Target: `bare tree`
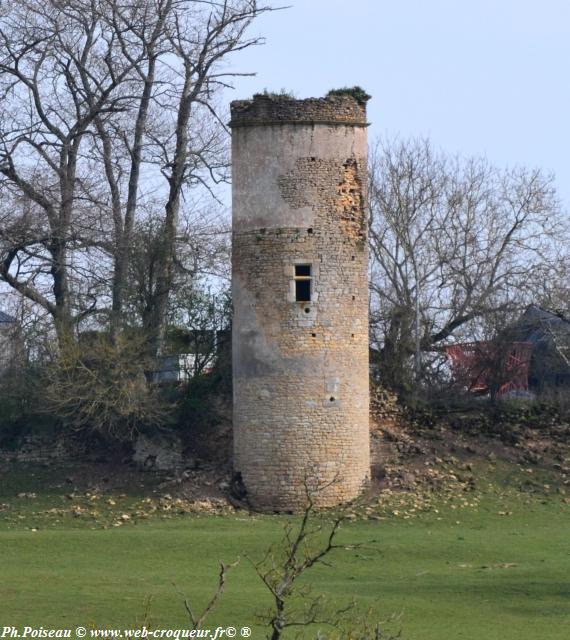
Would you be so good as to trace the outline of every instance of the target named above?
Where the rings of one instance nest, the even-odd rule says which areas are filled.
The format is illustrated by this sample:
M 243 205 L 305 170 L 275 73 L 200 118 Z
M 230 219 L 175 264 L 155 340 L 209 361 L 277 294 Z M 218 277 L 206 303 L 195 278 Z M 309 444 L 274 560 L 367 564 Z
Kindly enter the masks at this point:
M 381 368 L 384 380 L 399 388 L 409 387 L 413 378 L 420 378 L 423 357 L 468 329 L 471 333 L 482 319 L 498 313 L 514 313 L 527 304 L 539 291 L 548 277 L 559 265 L 568 228 L 559 206 L 552 177 L 539 171 L 520 168 L 499 170 L 483 159 L 453 158 L 434 152 L 428 140 L 378 142 L 371 155 L 370 187 L 372 283 L 372 308 L 373 338 L 382 350 Z
M 195 612 L 189 599 L 179 591 L 180 595 L 184 596 L 184 605 L 190 621 L 192 630 L 202 629 L 204 624 L 209 616 L 220 600 L 225 590 L 228 572 L 239 564 L 239 559 L 228 565 L 220 561 L 220 568 L 218 576 L 218 580 L 216 589 L 209 601 L 200 613 Z
M 363 548 L 360 544 L 350 545 L 338 543 L 337 538 L 343 522 L 347 519 L 347 512 L 325 514 L 317 512 L 307 484 L 307 503 L 298 523 L 285 523 L 283 539 L 267 548 L 260 561 L 248 558 L 259 578 L 271 596 L 272 603 L 268 613 L 260 616 L 269 628 L 267 640 L 281 640 L 292 635 L 293 630 L 303 630 L 302 636 L 307 638 L 314 628 L 314 640 L 396 640 L 400 635 L 394 636 L 384 631 L 386 624 L 379 621 L 370 611 L 362 612 L 354 600 L 341 607 L 324 607 L 323 596 L 313 595 L 307 581 L 311 569 L 318 564 L 330 566 L 330 557 L 334 552 Z M 190 600 L 178 588 L 193 629 L 201 629 L 224 593 L 228 571 L 238 564 L 239 560 L 228 566 L 221 562 L 216 591 L 200 614 L 195 613 Z
M 229 225 L 219 211 L 210 207 L 202 211 L 196 206 L 195 214 L 190 217 L 184 214 L 179 222 L 175 243 L 175 258 L 173 264 L 171 290 L 165 316 L 165 322 L 171 335 L 179 327 L 178 335 L 189 334 L 187 329 L 194 330 L 197 337 L 200 332 L 210 332 L 227 328 L 230 316 L 228 306 L 225 301 L 229 294 L 230 273 Z M 131 252 L 124 312 L 125 319 L 132 325 L 141 325 L 145 330 L 145 334 L 149 336 L 158 294 L 160 269 L 163 246 L 163 221 L 149 218 L 135 224 L 131 242 Z M 191 351 L 201 356 L 195 359 L 195 374 L 210 363 L 216 352 L 212 343 L 212 349 Z M 181 343 L 179 353 L 186 353 Z M 168 344 L 172 349 L 172 340 Z
M 1 230 L 3 240 L 7 241 L 2 262 L 1 277 L 12 287 L 41 305 L 52 314 L 58 335 L 61 339 L 70 333 L 73 321 L 69 271 L 69 253 L 73 238 L 73 219 L 83 188 L 84 172 L 81 165 L 81 146 L 90 135 L 96 117 L 121 111 L 123 100 L 117 89 L 129 74 L 131 65 L 126 60 L 114 74 L 107 73 L 105 60 L 113 57 L 114 42 L 93 36 L 94 25 L 99 22 L 92 3 L 72 2 L 62 4 L 25 1 L 6 7 L 0 23 L 0 89 L 4 111 L 0 125 L 0 172 L 4 177 L 3 188 L 20 212 L 21 224 L 14 225 L 19 233 L 30 225 L 35 233 L 19 236 L 4 223 Z M 36 257 L 51 279 L 52 284 L 49 296 L 18 276 L 13 269 L 14 262 L 20 262 L 20 254 Z M 94 90 L 88 101 L 81 90 L 81 72 L 88 73 L 93 80 Z
M 262 39 L 245 35 L 253 19 L 269 9 L 252 0 L 149 0 L 127 4 L 114 0 L 69 0 L 65 2 L 25 0 L 3 6 L 0 16 L 0 94 L 4 106 L 0 122 L 0 164 L 2 207 L 0 214 L 0 278 L 19 293 L 45 309 L 52 316 L 60 341 L 70 340 L 77 325 L 90 317 L 106 317 L 114 339 L 122 329 L 134 227 L 145 214 L 161 220 L 155 291 L 147 323 L 154 353 L 161 352 L 168 304 L 175 277 L 176 246 L 179 218 L 191 188 L 209 188 L 226 178 L 226 138 L 215 96 L 237 75 L 224 66 L 230 54 L 260 43 Z

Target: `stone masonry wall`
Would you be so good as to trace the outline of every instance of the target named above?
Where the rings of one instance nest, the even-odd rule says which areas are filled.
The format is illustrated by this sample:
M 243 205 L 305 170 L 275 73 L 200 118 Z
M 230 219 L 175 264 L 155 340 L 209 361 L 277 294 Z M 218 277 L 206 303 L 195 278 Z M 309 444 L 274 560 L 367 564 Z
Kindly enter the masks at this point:
M 314 113 L 313 101 L 290 101 L 301 122 L 233 129 L 233 196 L 234 224 L 233 247 L 234 469 L 240 473 L 252 505 L 263 510 L 299 510 L 306 504 L 306 484 L 318 505 L 329 506 L 355 498 L 369 479 L 368 299 L 366 229 L 366 137 L 364 128 L 345 124 L 307 124 L 304 117 Z M 310 302 L 295 302 L 295 264 L 311 264 L 313 288 Z M 235 102 L 232 106 L 232 123 L 236 115 Z M 331 99 L 326 109 L 338 103 Z
M 313 98 L 302 100 L 297 100 L 280 97 L 273 97 L 263 94 L 257 94 L 253 100 L 232 101 L 232 118 L 230 124 L 232 128 L 243 126 L 264 126 L 280 122 L 318 124 L 347 124 L 366 125 L 366 112 L 365 105 L 348 96 L 339 96 L 328 98 Z

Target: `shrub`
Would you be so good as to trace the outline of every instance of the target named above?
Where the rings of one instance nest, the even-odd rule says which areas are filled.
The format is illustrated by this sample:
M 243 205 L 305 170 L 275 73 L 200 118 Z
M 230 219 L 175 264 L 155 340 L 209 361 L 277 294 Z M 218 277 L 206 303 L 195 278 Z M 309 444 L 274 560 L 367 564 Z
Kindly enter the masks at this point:
M 145 355 L 146 342 L 140 338 L 122 336 L 113 342 L 107 334 L 94 334 L 88 340 L 69 343 L 62 348 L 58 360 L 44 370 L 44 386 L 42 394 L 44 402 L 44 411 L 59 418 L 65 426 L 98 434 L 112 440 L 131 441 L 139 430 L 149 426 L 155 427 L 165 425 L 171 420 L 173 405 L 165 400 L 159 389 L 150 385 L 145 372 L 150 369 L 150 362 Z
M 328 92 L 326 97 L 335 97 L 350 96 L 354 98 L 359 104 L 364 104 L 372 97 L 366 91 L 359 86 L 355 86 L 351 87 L 345 87 L 337 89 L 333 89 Z

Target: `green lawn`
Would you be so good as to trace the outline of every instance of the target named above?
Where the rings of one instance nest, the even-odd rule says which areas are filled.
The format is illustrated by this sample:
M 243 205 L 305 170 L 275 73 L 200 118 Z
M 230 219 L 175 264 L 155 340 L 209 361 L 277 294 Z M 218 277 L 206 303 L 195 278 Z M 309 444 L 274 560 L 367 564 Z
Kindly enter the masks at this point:
M 318 566 L 308 577 L 315 592 L 323 592 L 331 602 L 340 604 L 356 596 L 363 607 L 371 607 L 379 619 L 400 616 L 390 627 L 409 640 L 524 640 L 529 639 L 566 640 L 570 637 L 570 508 L 551 485 L 539 492 L 540 483 L 519 491 L 523 476 L 501 466 L 467 506 L 465 496 L 442 495 L 431 498 L 430 507 L 410 514 L 410 504 L 395 496 L 375 514 L 382 519 L 350 522 L 343 527 L 339 540 L 345 544 L 366 543 L 362 549 L 335 551 L 330 566 Z M 197 605 L 204 604 L 216 584 L 217 562 L 243 559 L 229 575 L 225 596 L 208 625 L 256 626 L 256 615 L 270 602 L 245 555 L 258 559 L 270 543 L 279 540 L 286 517 L 237 515 L 227 516 L 174 515 L 158 511 L 142 521 L 134 515 L 122 526 L 113 526 L 110 509 L 136 514 L 138 496 L 116 497 L 109 506 L 104 498 L 95 515 L 56 512 L 66 503 L 90 503 L 89 496 L 64 498 L 65 487 L 51 488 L 43 475 L 25 480 L 13 474 L 2 478 L 0 502 L 8 505 L 0 515 L 0 625 L 57 627 L 90 626 L 132 626 L 142 619 L 146 598 L 151 597 L 150 616 L 153 627 L 179 628 L 185 625 L 186 616 L 179 590 L 188 595 Z M 26 492 L 39 487 L 36 497 L 15 498 L 15 488 Z M 255 627 L 253 638 L 265 638 L 261 627 Z

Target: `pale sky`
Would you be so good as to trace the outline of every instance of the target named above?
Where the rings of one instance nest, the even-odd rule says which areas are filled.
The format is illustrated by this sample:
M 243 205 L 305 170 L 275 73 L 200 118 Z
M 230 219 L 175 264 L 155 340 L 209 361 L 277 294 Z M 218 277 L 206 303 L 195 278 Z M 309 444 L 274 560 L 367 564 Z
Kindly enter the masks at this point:
M 250 31 L 266 37 L 265 46 L 248 50 L 233 58 L 236 70 L 257 72 L 257 78 L 238 78 L 229 99 L 246 98 L 263 89 L 278 90 L 285 87 L 299 98 L 324 95 L 329 89 L 358 84 L 374 97 L 369 103 L 370 135 L 428 136 L 436 147 L 453 154 L 483 155 L 499 166 L 525 165 L 553 171 L 564 206 L 570 210 L 570 165 L 568 161 L 570 142 L 570 0 L 293 0 L 292 8 L 260 17 Z M 268 0 L 271 6 L 279 6 L 278 0 Z

